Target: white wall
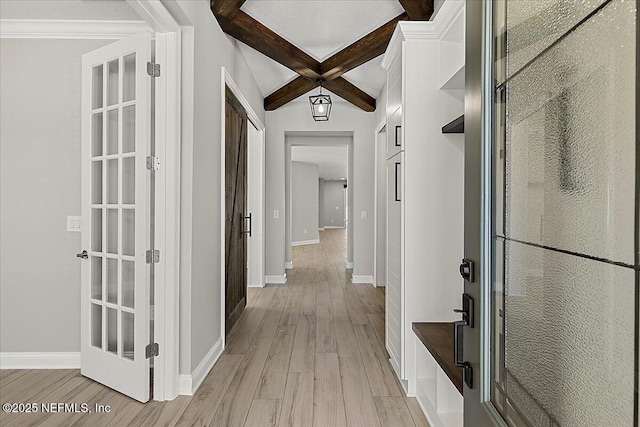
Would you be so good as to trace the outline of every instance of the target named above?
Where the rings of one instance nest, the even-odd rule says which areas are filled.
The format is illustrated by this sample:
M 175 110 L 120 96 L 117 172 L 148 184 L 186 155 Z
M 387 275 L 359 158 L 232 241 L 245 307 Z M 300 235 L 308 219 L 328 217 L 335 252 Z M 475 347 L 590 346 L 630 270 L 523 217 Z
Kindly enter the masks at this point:
M 80 260 L 74 256 L 80 250 L 80 233 L 66 232 L 66 216 L 80 215 L 81 55 L 109 43 L 97 40 L 32 40 L 1 39 L 0 45 L 0 186 L 0 352 L 80 352 Z
M 318 217 L 318 227 L 319 229 L 323 229 L 324 219 L 324 179 L 320 177 L 319 182 L 319 194 Z
M 310 114 L 308 104 L 304 102 L 294 102 L 266 114 L 266 133 L 267 215 L 267 275 L 283 275 L 285 258 L 285 219 L 282 214 L 285 207 L 285 132 L 353 132 L 354 167 L 348 171 L 355 176 L 349 181 L 353 196 L 354 210 L 357 214 L 349 222 L 354 226 L 349 229 L 353 234 L 353 252 L 354 274 L 373 275 L 373 247 L 374 163 L 374 142 L 375 118 L 374 113 L 367 113 L 349 104 L 341 102 L 334 103 L 330 120 L 326 122 L 314 122 Z M 279 210 L 281 214 L 279 219 L 273 219 L 273 210 Z M 361 210 L 367 211 L 367 219 L 360 219 Z
M 183 99 L 183 110 L 186 120 L 190 119 L 187 111 L 193 111 L 192 124 L 185 123 L 183 131 L 182 185 L 181 218 L 182 222 L 181 239 L 182 251 L 181 274 L 181 332 L 180 373 L 191 373 L 221 336 L 221 308 L 220 257 L 220 216 L 221 208 L 220 179 L 221 116 L 222 110 L 221 67 L 225 67 L 233 78 L 260 118 L 264 122 L 263 98 L 235 41 L 223 33 L 210 10 L 209 2 L 178 0 L 178 4 L 193 25 L 194 43 L 191 47 L 187 37 L 183 44 L 186 55 L 193 54 L 195 70 L 185 73 L 183 85 L 188 92 L 190 80 L 192 100 Z
M 376 204 L 376 268 L 375 281 L 377 286 L 386 286 L 386 248 L 387 244 L 386 240 L 387 228 L 387 168 L 386 156 L 387 132 L 381 132 L 376 135 L 376 189 L 377 193 Z
M 345 227 L 345 191 L 344 186 L 348 181 L 334 180 L 324 180 L 323 202 L 324 214 L 322 227 Z
M 264 238 L 263 225 L 264 219 L 263 215 L 264 197 L 264 150 L 262 138 L 262 131 L 257 130 L 253 125 L 249 124 L 248 128 L 247 175 L 248 186 L 247 193 L 247 201 L 248 211 L 251 215 L 251 233 L 247 240 L 248 266 L 248 271 L 247 286 L 254 287 L 262 287 L 264 284 Z
M 319 192 L 318 181 L 319 183 L 319 168 L 317 164 L 301 162 L 291 162 L 291 173 L 292 179 L 291 183 L 292 225 L 292 244 L 303 242 L 314 241 L 318 240 L 318 214 Z

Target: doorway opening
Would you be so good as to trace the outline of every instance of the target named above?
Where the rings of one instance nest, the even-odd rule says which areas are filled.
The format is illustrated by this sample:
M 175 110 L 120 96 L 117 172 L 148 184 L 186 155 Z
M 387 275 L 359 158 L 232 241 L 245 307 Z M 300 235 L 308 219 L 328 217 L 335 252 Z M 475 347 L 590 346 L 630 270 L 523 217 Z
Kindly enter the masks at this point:
M 353 195 L 349 188 L 353 175 L 353 138 L 351 134 L 339 133 L 321 133 L 287 134 L 285 140 L 285 206 L 286 210 L 285 239 L 286 248 L 285 255 L 285 269 L 293 269 L 292 247 L 302 245 L 319 243 L 323 232 L 332 229 L 345 229 L 347 242 L 344 265 L 346 269 L 353 268 L 353 240 L 352 217 Z

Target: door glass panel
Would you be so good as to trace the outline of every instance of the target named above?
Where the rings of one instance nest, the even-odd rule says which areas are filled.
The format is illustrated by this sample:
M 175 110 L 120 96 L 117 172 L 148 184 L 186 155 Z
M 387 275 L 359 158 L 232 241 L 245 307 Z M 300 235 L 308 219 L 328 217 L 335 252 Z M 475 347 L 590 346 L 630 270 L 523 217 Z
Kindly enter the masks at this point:
M 103 215 L 102 216 L 103 210 L 101 209 L 91 209 L 91 250 L 95 252 L 102 252 L 102 245 Z
M 118 204 L 118 159 L 113 159 L 111 160 L 107 160 L 107 204 Z
M 122 311 L 122 331 L 123 353 L 123 357 L 134 361 L 134 314 L 127 312 Z
M 107 301 L 113 304 L 118 304 L 118 259 L 107 258 Z
M 103 260 L 102 257 L 98 257 L 92 256 L 91 259 L 91 298 L 99 300 L 102 300 L 102 277 L 103 273 L 102 268 L 102 264 Z
M 634 239 L 638 225 L 633 218 L 638 195 L 635 189 L 636 165 L 636 92 L 637 83 L 636 66 L 636 3 L 622 0 L 554 0 L 535 2 L 523 0 L 496 0 L 494 20 L 497 48 L 495 54 L 496 72 L 493 161 L 493 271 L 491 345 L 491 401 L 510 426 L 557 426 L 568 427 L 605 425 L 630 426 L 634 424 L 635 329 L 636 309 Z
M 103 107 L 103 64 L 92 67 L 92 109 L 97 109 Z
M 113 254 L 118 254 L 118 209 L 107 209 L 107 252 Z
M 503 384 L 511 402 L 533 425 L 551 425 L 551 420 L 564 427 L 594 425 L 632 426 L 633 415 L 634 365 L 634 269 L 627 268 L 536 247 L 526 244 L 508 241 L 506 245 L 505 358 L 506 380 Z
M 119 71 L 119 63 L 118 59 L 108 62 L 107 98 L 107 105 L 110 106 L 118 103 L 119 96 L 118 95 L 119 87 L 118 89 Z
M 114 109 L 107 112 L 107 136 L 106 134 L 107 142 L 107 149 L 106 154 L 110 155 L 114 154 L 118 154 L 118 109 Z
M 118 311 L 113 308 L 107 308 L 107 351 L 114 353 L 117 353 L 118 349 Z
M 102 306 L 95 304 L 91 304 L 91 344 L 96 347 L 102 348 Z
M 92 173 L 91 186 L 91 202 L 94 204 L 102 204 L 103 188 L 103 174 L 102 161 L 92 161 L 91 164 Z
M 101 156 L 103 153 L 103 113 L 92 114 L 92 129 L 91 133 L 92 143 L 92 156 Z
M 123 158 L 122 163 L 122 193 L 122 204 L 135 204 L 135 158 L 130 157 L 128 158 Z
M 123 58 L 124 69 L 123 78 L 123 102 L 135 100 L 136 57 L 135 53 L 131 53 L 133 54 L 128 55 Z
M 135 105 L 134 105 L 123 108 L 123 133 L 122 137 L 123 141 L 123 153 L 129 153 L 135 151 Z
M 124 255 L 135 256 L 135 211 L 132 209 L 123 209 L 122 214 L 122 254 Z
M 126 307 L 135 308 L 135 263 L 131 261 L 122 260 L 122 305 Z
M 635 126 L 634 91 L 627 89 L 635 85 L 635 44 L 628 41 L 635 28 L 635 4 L 631 2 L 614 2 L 565 38 L 507 83 L 507 110 L 508 114 L 507 143 L 508 147 L 506 197 L 509 213 L 506 234 L 512 238 L 630 264 L 634 263 L 634 186 L 633 173 L 635 165 Z M 610 31 L 610 22 L 617 22 L 617 31 Z M 608 53 L 604 55 L 592 55 L 593 49 Z
M 506 0 L 507 28 L 508 75 L 510 76 L 522 67 L 597 8 L 603 4 L 606 0 L 539 0 L 535 1 L 527 0 Z

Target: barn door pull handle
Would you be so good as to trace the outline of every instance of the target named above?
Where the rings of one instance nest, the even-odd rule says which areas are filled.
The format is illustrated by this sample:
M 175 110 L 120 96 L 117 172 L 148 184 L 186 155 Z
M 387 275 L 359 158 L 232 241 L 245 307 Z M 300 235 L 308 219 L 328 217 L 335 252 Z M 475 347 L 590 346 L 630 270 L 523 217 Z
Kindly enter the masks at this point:
M 243 231 L 243 233 L 248 234 L 249 237 L 252 237 L 252 215 L 250 212 L 249 215 L 244 217 L 244 219 L 249 221 L 249 226 L 248 230 Z
M 76 257 L 84 259 L 88 259 L 88 254 L 87 250 L 83 250 L 81 253 L 77 253 L 76 256 Z

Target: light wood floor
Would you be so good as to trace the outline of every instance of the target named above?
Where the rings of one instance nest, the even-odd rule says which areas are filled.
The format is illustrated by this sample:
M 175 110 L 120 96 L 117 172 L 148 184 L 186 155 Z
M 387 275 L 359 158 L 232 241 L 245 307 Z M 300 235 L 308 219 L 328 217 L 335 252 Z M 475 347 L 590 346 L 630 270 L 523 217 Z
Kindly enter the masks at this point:
M 112 406 L 109 414 L 0 414 L 1 426 L 158 426 L 297 426 L 352 426 L 379 427 L 429 426 L 415 399 L 405 397 L 396 379 L 384 348 L 384 291 L 368 285 L 350 284 L 350 273 L 344 268 L 346 239 L 345 230 L 328 230 L 320 233 L 320 244 L 295 247 L 293 251 L 294 269 L 288 271 L 287 285 L 270 285 L 262 289 L 249 288 L 247 307 L 228 337 L 225 352 L 193 397 L 181 396 L 172 401 L 141 404 L 81 376 L 78 370 L 0 370 L 0 402 L 50 402 L 102 404 Z

